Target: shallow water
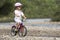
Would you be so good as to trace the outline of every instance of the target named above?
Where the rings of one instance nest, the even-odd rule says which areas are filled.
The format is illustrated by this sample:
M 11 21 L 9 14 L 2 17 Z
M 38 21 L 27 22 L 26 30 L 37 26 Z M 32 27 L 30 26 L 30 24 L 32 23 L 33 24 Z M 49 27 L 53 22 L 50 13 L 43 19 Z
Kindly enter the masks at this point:
M 45 27 L 60 27 L 60 22 L 59 24 L 55 23 L 57 24 L 48 23 L 47 24 L 45 23 L 39 23 L 42 22 L 48 22 L 52 20 L 50 19 L 28 19 L 24 22 L 25 26 L 31 26 L 35 27 L 33 26 Z M 15 25 L 15 22 L 10 22 L 6 23 L 0 23 L 0 26 L 10 26 Z

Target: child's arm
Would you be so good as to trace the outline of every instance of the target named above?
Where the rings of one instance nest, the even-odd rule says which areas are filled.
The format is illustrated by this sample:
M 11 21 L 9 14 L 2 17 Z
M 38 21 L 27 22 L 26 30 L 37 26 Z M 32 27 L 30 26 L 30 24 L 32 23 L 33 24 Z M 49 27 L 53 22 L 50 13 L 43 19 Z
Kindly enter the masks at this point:
M 25 20 L 26 18 L 26 17 L 22 11 L 22 16 Z
M 23 18 L 26 19 L 26 17 L 27 16 L 23 15 Z

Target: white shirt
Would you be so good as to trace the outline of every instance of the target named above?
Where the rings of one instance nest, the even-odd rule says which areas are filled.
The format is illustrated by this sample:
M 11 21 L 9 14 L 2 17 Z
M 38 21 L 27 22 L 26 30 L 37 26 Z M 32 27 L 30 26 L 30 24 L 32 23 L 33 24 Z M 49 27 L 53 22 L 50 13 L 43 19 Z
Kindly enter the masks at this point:
M 20 10 L 16 10 L 14 11 L 15 15 L 15 18 L 22 19 L 22 16 L 24 16 L 23 12 Z M 19 16 L 16 16 L 17 15 Z

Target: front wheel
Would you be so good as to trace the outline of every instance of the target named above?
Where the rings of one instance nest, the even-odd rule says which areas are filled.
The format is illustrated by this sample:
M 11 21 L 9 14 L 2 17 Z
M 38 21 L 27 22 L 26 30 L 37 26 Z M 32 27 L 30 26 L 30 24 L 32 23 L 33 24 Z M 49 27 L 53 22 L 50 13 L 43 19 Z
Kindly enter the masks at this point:
M 16 27 L 14 26 L 12 26 L 11 31 L 11 35 L 14 36 L 15 36 L 17 32 L 15 31 Z
M 19 29 L 19 34 L 18 32 L 19 36 L 24 37 L 27 35 L 27 28 L 25 27 L 23 27 Z

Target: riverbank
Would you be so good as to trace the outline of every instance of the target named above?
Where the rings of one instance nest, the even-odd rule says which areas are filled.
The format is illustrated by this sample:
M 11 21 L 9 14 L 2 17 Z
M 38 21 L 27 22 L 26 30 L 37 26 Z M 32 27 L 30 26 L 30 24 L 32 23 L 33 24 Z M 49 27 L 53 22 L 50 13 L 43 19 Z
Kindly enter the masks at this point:
M 6 23 L 0 23 L 0 40 L 60 40 L 60 22 L 40 22 L 34 21 L 36 22 L 24 22 L 25 25 L 28 31 L 27 35 L 25 36 L 27 37 L 19 37 L 18 35 L 13 37 L 13 35 L 12 37 L 10 33 L 12 32 L 10 31 L 13 24 L 16 24 L 14 22 Z

